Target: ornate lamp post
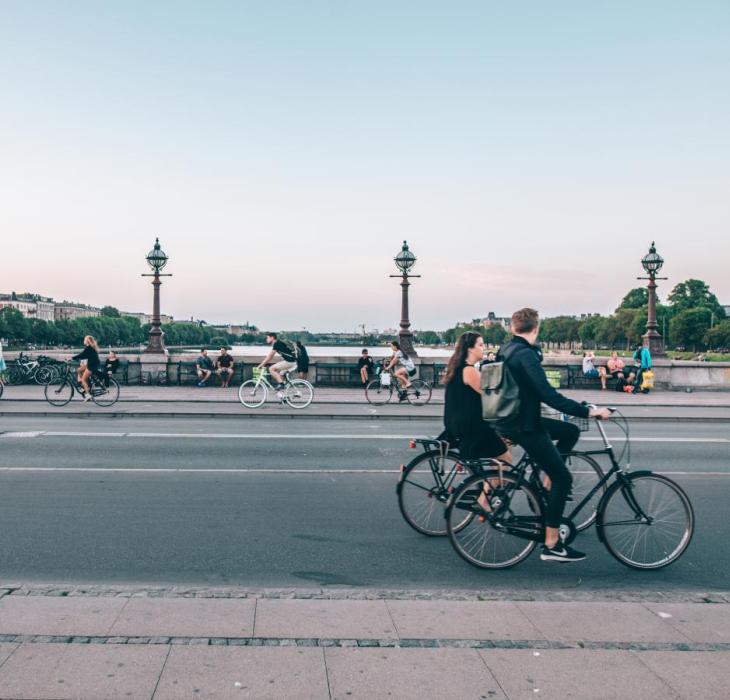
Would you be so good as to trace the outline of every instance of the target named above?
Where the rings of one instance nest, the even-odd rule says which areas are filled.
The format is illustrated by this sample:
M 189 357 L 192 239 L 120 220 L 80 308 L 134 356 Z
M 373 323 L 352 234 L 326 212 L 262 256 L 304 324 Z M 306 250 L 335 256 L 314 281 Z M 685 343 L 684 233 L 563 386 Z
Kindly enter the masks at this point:
M 660 356 L 665 354 L 663 336 L 657 332 L 656 305 L 656 279 L 665 280 L 668 278 L 661 278 L 656 276 L 664 264 L 663 258 L 656 251 L 655 242 L 652 242 L 649 253 L 642 258 L 642 265 L 648 276 L 649 277 L 638 277 L 639 280 L 649 280 L 648 289 L 648 309 L 647 330 L 643 337 L 643 345 L 648 348 L 652 356 Z
M 154 247 L 145 258 L 153 271 L 153 274 L 142 274 L 143 277 L 149 276 L 153 278 L 152 283 L 154 291 L 153 298 L 153 311 L 147 348 L 144 350 L 144 354 L 164 354 L 165 350 L 163 338 L 163 331 L 161 330 L 160 307 L 160 287 L 162 283 L 159 277 L 166 276 L 173 276 L 170 274 L 161 274 L 160 271 L 164 268 L 168 261 L 168 257 L 161 248 L 157 237 Z
M 390 277 L 401 277 L 402 299 L 402 305 L 399 338 L 399 343 L 402 350 L 406 355 L 413 356 L 417 356 L 412 340 L 413 336 L 410 330 L 408 294 L 408 289 L 410 285 L 409 278 L 421 277 L 418 275 L 410 275 L 409 272 L 416 263 L 416 257 L 410 250 L 405 240 L 401 250 L 394 259 L 396 266 L 402 273 L 398 275 L 390 275 Z

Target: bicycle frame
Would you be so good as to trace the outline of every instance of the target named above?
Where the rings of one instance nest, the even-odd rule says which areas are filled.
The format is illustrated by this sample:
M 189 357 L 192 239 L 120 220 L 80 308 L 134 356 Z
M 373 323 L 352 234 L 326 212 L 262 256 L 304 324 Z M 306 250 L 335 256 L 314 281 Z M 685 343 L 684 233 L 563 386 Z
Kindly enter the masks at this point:
M 611 467 L 568 515 L 567 519 L 572 521 L 599 491 L 613 478 L 626 485 L 630 485 L 630 478 L 626 476 L 630 465 L 630 461 L 623 470 L 616 457 L 610 441 L 600 420 L 596 419 L 597 427 L 603 443 L 603 448 L 596 450 L 574 451 L 565 456 L 578 455 L 584 456 L 601 455 L 607 455 L 611 462 Z M 544 526 L 540 518 L 519 517 L 520 524 L 531 524 L 538 520 L 539 527 L 524 529 L 517 525 L 505 523 L 499 520 L 503 511 L 499 508 L 493 513 L 480 513 L 495 529 L 523 539 L 541 541 L 544 535 Z M 539 472 L 539 468 L 529 456 L 523 455 L 518 464 L 511 468 L 511 473 L 520 481 L 526 481 L 525 476 L 528 465 L 532 467 L 535 475 Z M 635 514 L 646 522 L 651 523 L 652 519 L 644 513 L 641 507 L 633 496 L 631 489 L 623 489 L 622 493 L 627 503 Z M 538 496 L 545 502 L 548 492 L 537 477 Z M 599 512 L 608 491 L 606 491 L 600 501 L 597 508 Z M 612 525 L 626 523 L 612 523 Z

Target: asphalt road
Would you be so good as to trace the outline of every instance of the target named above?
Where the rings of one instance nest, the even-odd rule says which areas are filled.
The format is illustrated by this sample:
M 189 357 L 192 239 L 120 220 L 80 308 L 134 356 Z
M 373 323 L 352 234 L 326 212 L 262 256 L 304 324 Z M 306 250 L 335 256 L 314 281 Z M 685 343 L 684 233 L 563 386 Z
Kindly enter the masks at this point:
M 406 441 L 415 433 L 436 434 L 439 423 L 313 420 L 236 421 L 113 418 L 5 418 L 0 422 L 0 583 L 21 582 L 193 584 L 293 587 L 337 585 L 383 588 L 561 589 L 658 591 L 727 590 L 730 571 L 730 530 L 727 519 L 730 478 L 730 427 L 716 423 L 636 424 L 633 428 L 632 466 L 670 473 L 687 489 L 696 510 L 697 530 L 691 547 L 679 562 L 659 572 L 633 572 L 612 559 L 590 530 L 575 543 L 590 554 L 585 562 L 568 566 L 542 563 L 536 555 L 512 570 L 497 572 L 478 571 L 457 557 L 446 540 L 425 538 L 410 529 L 399 516 L 395 494 L 398 465 L 414 456 Z M 594 430 L 584 447 L 599 447 Z

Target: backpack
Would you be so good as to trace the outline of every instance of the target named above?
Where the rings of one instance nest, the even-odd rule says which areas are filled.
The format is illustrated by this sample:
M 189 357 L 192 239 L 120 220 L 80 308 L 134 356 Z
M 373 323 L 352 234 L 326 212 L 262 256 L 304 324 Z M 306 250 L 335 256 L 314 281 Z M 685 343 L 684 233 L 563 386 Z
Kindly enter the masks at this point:
M 518 385 L 507 365 L 506 360 L 514 353 L 515 349 L 503 356 L 503 360 L 483 365 L 481 369 L 482 409 L 482 419 L 488 422 L 505 425 L 513 422 L 518 417 L 520 408 L 520 393 Z
M 295 343 L 289 340 L 281 340 L 286 345 L 287 349 L 290 354 L 294 358 L 294 362 L 298 357 L 298 349 Z

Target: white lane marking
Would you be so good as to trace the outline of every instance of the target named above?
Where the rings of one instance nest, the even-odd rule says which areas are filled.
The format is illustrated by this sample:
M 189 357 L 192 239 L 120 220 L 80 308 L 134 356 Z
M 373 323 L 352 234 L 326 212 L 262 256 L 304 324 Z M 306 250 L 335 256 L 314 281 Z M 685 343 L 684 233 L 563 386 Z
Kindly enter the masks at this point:
M 93 432 L 71 431 L 20 431 L 16 432 L 0 432 L 0 437 L 24 439 L 42 437 L 75 437 L 140 438 L 169 438 L 228 439 L 313 440 L 409 440 L 413 438 L 413 434 L 385 434 L 381 435 L 367 434 L 281 434 L 247 433 L 242 434 L 230 433 L 183 433 L 141 432 Z M 680 443 L 725 444 L 730 443 L 730 438 L 676 437 L 631 437 L 631 443 Z M 601 442 L 601 437 L 581 437 L 582 442 Z M 624 437 L 612 437 L 611 442 L 624 442 Z
M 400 469 L 361 469 L 357 468 L 349 469 L 334 468 L 330 469 L 324 468 L 208 468 L 147 468 L 125 467 L 0 467 L 0 472 L 79 472 L 102 473 L 106 472 L 155 473 L 260 473 L 287 474 L 387 474 L 391 475 L 400 473 Z M 697 472 L 675 471 L 656 471 L 657 474 L 692 477 L 697 476 L 713 476 L 730 477 L 730 472 L 708 471 Z M 593 472 L 588 471 L 575 473 L 589 474 Z

